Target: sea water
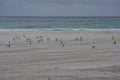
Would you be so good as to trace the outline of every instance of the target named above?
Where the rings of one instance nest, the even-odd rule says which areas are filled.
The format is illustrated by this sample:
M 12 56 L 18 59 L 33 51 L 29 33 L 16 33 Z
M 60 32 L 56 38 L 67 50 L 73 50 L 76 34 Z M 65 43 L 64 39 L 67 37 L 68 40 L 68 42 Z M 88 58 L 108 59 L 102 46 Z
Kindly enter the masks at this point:
M 103 30 L 109 30 L 114 31 L 112 30 L 120 31 L 120 17 L 27 17 L 23 16 L 25 17 L 0 17 L 0 31 L 12 31 L 16 30 L 25 31 L 49 31 L 47 30 L 52 31 L 86 31 L 90 30 L 88 31 Z

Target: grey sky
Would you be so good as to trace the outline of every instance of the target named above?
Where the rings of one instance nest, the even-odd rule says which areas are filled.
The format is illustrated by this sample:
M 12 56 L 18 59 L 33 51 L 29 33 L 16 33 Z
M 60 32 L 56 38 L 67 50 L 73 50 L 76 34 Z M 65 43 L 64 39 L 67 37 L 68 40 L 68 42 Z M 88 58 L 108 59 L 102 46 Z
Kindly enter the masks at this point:
M 0 0 L 0 16 L 120 16 L 120 0 Z

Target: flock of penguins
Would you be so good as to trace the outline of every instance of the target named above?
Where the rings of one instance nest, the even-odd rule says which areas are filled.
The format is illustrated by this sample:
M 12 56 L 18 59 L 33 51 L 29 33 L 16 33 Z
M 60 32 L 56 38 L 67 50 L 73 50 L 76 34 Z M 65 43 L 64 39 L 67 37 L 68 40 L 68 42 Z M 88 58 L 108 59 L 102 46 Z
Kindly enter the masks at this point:
M 63 39 L 59 38 L 54 39 L 63 47 L 65 47 L 65 43 Z M 31 37 L 27 38 L 26 35 L 23 35 L 23 39 L 24 37 L 27 43 L 28 41 L 29 45 L 32 45 L 32 41 Z M 44 37 L 42 36 L 36 36 L 36 39 L 38 43 L 42 42 L 44 39 Z M 6 44 L 6 47 L 10 48 L 11 46 L 12 45 L 10 41 L 9 40 Z M 79 37 L 75 38 L 75 41 L 83 41 L 83 37 L 81 36 L 82 37 L 77 38 Z M 97 48 L 96 47 L 96 45 L 94 41 L 93 40 L 91 47 L 93 49 Z M 116 39 L 115 41 L 114 36 L 111 37 L 111 38 L 113 42 L 114 45 L 117 44 Z M 13 39 L 13 40 L 17 40 L 16 39 L 20 40 L 20 37 L 19 36 L 15 36 Z M 47 36 L 47 42 L 51 41 L 50 40 L 49 36 L 48 38 Z
M 27 37 L 26 35 L 23 35 L 23 39 L 24 38 L 26 42 L 28 42 L 29 45 L 32 45 L 32 41 L 31 37 Z M 60 38 L 56 38 L 55 40 L 60 44 L 61 44 L 62 48 L 63 46 L 64 48 L 65 44 L 64 40 Z M 36 36 L 36 40 L 39 44 L 40 43 L 44 41 L 44 37 L 40 35 L 41 36 Z M 20 40 L 20 36 L 18 34 L 17 36 L 13 37 L 13 41 L 18 40 Z M 6 44 L 7 47 L 10 48 L 12 44 L 11 45 L 11 41 L 8 41 Z M 48 38 L 47 36 L 47 42 L 51 41 L 50 40 L 49 36 Z

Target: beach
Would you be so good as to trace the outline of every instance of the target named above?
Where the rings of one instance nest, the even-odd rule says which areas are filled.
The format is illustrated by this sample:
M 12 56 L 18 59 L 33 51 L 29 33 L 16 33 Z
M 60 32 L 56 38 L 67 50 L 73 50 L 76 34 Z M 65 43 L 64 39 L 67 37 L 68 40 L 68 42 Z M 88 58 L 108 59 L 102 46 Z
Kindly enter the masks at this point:
M 76 31 L 0 31 L 0 80 L 119 80 L 120 78 L 120 33 L 118 32 L 110 32 L 102 31 L 90 32 L 82 31 L 84 32 Z M 8 47 L 6 44 L 9 40 L 10 44 Z M 92 48 L 93 43 L 94 41 L 95 47 L 96 48 Z M 80 37 L 82 37 L 81 41 Z M 116 43 L 113 42 L 116 41 Z

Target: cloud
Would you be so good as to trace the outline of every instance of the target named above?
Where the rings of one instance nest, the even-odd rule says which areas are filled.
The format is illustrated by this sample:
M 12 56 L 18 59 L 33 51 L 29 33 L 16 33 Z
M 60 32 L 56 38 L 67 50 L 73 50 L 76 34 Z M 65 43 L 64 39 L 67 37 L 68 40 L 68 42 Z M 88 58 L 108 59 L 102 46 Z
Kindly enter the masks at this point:
M 120 0 L 0 0 L 0 16 L 106 16 L 104 15 L 112 16 L 117 15 L 117 16 L 119 15 L 120 17 L 120 12 L 119 7 L 120 7 L 119 3 L 120 5 Z
M 0 4 L 3 5 L 7 5 L 5 4 L 11 5 L 9 4 L 13 5 L 11 4 L 15 5 L 16 4 L 21 4 L 22 3 L 23 5 L 24 2 L 36 4 L 47 3 L 51 3 L 64 4 L 75 4 L 73 3 L 85 4 L 89 5 L 90 4 L 120 4 L 120 0 L 0 0 Z
M 60 4 L 58 3 L 67 4 L 71 4 L 75 3 L 84 4 L 120 4 L 120 0 L 25 0 L 27 1 L 35 3 L 56 3 Z
M 17 8 L 21 6 L 22 6 L 23 3 L 22 0 L 21 1 L 19 0 L 0 0 L 0 9 L 13 8 Z

